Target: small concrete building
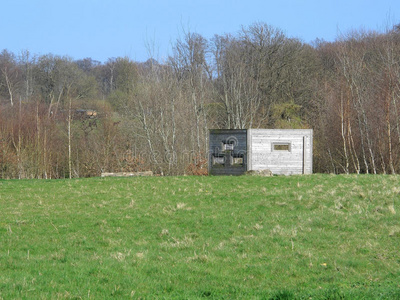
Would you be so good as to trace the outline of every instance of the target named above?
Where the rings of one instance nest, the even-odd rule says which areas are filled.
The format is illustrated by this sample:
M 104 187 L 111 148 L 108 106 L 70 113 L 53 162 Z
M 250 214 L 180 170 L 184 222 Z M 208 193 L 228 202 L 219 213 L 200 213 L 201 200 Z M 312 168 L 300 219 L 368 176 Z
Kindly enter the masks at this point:
M 209 139 L 209 175 L 240 175 L 250 170 L 269 170 L 274 174 L 282 175 L 303 174 L 312 174 L 312 169 L 313 129 L 236 129 L 232 130 L 226 129 L 211 129 Z

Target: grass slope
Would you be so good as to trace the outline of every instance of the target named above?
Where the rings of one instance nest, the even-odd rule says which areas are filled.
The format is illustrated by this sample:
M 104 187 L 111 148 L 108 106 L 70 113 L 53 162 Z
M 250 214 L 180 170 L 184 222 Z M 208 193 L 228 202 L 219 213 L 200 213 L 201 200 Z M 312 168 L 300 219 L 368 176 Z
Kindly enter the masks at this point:
M 399 220 L 400 176 L 354 176 L 313 175 L 282 177 L 175 177 L 101 178 L 66 180 L 0 180 L 0 299 L 34 299 L 169 298 L 188 298 L 315 299 L 383 299 L 400 298 L 400 225 Z

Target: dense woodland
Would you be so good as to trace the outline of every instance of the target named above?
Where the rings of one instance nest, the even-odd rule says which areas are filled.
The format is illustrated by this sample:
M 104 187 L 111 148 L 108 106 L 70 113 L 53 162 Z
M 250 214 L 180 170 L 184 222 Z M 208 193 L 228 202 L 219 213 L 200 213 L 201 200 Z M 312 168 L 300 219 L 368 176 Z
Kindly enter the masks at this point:
M 207 174 L 207 148 L 208 128 L 314 128 L 314 172 L 351 173 L 400 173 L 400 26 L 396 26 L 384 33 L 358 30 L 339 37 L 335 42 L 316 41 L 311 45 L 287 36 L 280 30 L 263 23 L 256 23 L 234 34 L 216 35 L 209 40 L 196 33 L 186 32 L 173 46 L 172 55 L 162 62 L 150 57 L 147 62 L 135 62 L 128 58 L 111 58 L 103 64 L 90 58 L 75 60 L 50 54 L 37 56 L 27 51 L 15 54 L 4 49 L 0 54 L 0 178 L 55 178 L 99 176 L 101 172 L 134 171 L 151 170 L 157 174 Z

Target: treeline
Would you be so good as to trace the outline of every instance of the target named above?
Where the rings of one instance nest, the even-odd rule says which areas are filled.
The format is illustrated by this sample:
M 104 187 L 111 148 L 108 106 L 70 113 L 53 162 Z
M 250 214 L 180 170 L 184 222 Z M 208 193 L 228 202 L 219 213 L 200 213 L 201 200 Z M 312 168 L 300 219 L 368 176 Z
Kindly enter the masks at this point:
M 285 35 L 282 31 L 262 23 L 256 23 L 235 34 L 217 35 L 208 40 L 196 33 L 187 32 L 173 45 L 172 54 L 166 61 L 158 62 L 152 58 L 142 64 L 126 58 L 113 58 L 102 64 L 89 58 L 75 61 L 70 58 L 51 55 L 36 56 L 27 51 L 17 54 L 4 50 L 0 54 L 0 178 L 56 178 L 98 176 L 103 172 L 152 170 L 159 174 L 206 174 L 208 128 L 314 128 L 314 172 L 353 173 L 400 173 L 400 31 L 398 25 L 384 33 L 357 31 L 339 38 L 334 42 L 317 41 L 311 45 Z

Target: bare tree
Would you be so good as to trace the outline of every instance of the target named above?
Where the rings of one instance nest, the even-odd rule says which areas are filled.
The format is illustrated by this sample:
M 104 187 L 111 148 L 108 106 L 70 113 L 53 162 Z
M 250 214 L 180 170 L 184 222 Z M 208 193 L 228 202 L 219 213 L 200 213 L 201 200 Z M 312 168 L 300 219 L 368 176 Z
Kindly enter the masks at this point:
M 211 75 L 211 70 L 207 59 L 208 47 L 208 43 L 206 39 L 200 35 L 189 31 L 184 33 L 184 39 L 178 39 L 173 48 L 173 56 L 170 57 L 168 63 L 172 68 L 183 93 L 191 104 L 192 110 L 191 114 L 195 122 L 194 129 L 191 134 L 196 150 L 199 156 L 204 155 L 206 150 L 206 142 L 208 134 L 207 123 L 206 103 L 207 87 L 207 82 Z
M 14 54 L 7 51 L 8 50 L 3 50 L 0 54 L 0 68 L 1 72 L 0 83 L 0 89 L 2 85 L 6 89 L 8 96 L 11 107 L 14 105 L 16 93 L 20 82 L 20 73 L 15 58 Z
M 365 43 L 362 41 L 358 43 L 359 36 L 353 36 L 350 40 L 343 42 L 341 47 L 339 49 L 338 56 L 341 66 L 341 70 L 343 75 L 346 80 L 351 93 L 351 99 L 358 116 L 359 127 L 365 168 L 367 173 L 369 172 L 369 163 L 367 162 L 367 158 L 364 146 L 369 154 L 369 159 L 373 173 L 376 174 L 377 172 L 375 160 L 375 155 L 373 147 L 373 141 L 371 137 L 371 129 L 368 118 L 367 112 L 368 102 L 371 97 L 369 90 L 369 83 L 367 79 L 366 56 L 366 52 Z

